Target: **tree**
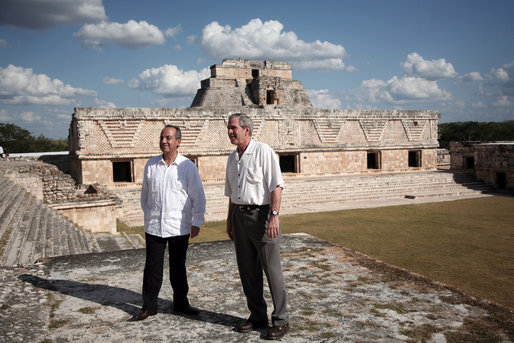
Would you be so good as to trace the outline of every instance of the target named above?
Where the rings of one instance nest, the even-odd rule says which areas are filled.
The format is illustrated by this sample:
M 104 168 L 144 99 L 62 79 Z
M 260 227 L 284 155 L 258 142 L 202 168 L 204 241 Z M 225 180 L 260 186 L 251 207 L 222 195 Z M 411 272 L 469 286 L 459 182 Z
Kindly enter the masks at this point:
M 13 124 L 6 124 L 0 123 L 0 144 L 4 149 L 6 153 L 17 153 L 38 152 L 61 151 L 68 151 L 68 144 L 66 140 L 54 140 L 41 135 L 37 138 L 33 137 L 29 131 Z
M 485 142 L 504 141 L 514 141 L 514 121 L 494 122 L 458 122 L 439 124 L 439 144 L 441 148 L 449 149 L 450 141 L 464 141 L 468 142 L 475 141 Z

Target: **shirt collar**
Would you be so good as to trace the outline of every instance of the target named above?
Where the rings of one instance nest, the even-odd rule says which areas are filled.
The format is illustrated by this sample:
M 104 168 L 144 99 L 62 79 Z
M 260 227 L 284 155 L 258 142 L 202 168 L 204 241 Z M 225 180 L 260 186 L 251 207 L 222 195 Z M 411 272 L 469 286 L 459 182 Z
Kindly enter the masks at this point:
M 172 164 L 178 165 L 183 162 L 186 158 L 178 152 L 177 151 L 177 155 L 175 159 L 170 165 L 174 165 Z M 162 154 L 161 153 L 161 158 L 160 163 L 161 163 L 167 166 L 167 165 L 162 156 Z

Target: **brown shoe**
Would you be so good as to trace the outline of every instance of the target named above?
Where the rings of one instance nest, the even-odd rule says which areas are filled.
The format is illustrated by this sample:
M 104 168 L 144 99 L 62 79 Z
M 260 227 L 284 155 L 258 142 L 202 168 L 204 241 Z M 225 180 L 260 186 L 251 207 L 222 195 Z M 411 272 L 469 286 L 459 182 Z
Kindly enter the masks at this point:
M 266 321 L 259 322 L 247 320 L 246 321 L 239 323 L 237 327 L 237 331 L 241 333 L 246 333 L 251 331 L 255 329 L 256 328 L 263 328 L 268 326 L 268 322 Z
M 157 314 L 157 309 L 153 309 L 149 310 L 144 310 L 140 312 L 134 316 L 134 320 L 137 321 L 143 320 L 149 317 Z
M 277 340 L 281 338 L 288 332 L 289 328 L 289 324 L 287 322 L 286 324 L 279 326 L 274 326 L 270 328 L 269 327 L 268 334 L 266 338 L 266 339 L 271 340 Z

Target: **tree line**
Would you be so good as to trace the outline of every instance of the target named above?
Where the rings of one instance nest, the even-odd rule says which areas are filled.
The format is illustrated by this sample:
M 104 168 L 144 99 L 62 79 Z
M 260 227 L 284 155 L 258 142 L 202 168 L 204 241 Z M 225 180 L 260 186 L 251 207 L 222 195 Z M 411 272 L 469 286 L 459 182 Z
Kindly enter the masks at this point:
M 27 130 L 13 124 L 6 124 L 0 123 L 0 144 L 6 154 L 17 153 L 41 152 L 68 151 L 68 143 L 67 139 L 54 139 L 48 138 L 42 135 L 35 137 Z
M 476 122 L 472 121 L 462 122 L 456 122 L 439 124 L 439 144 L 441 148 L 449 149 L 450 141 L 464 141 L 471 142 L 478 141 L 483 142 L 506 141 L 514 141 L 514 120 L 499 122 Z
M 514 120 L 500 122 L 476 122 L 472 121 L 464 122 L 456 122 L 439 124 L 439 144 L 441 148 L 449 149 L 449 141 L 480 141 L 484 142 L 499 141 L 514 141 Z M 0 144 L 7 153 L 43 152 L 62 151 L 68 151 L 68 143 L 67 139 L 54 139 L 48 138 L 42 135 L 35 137 L 27 130 L 13 124 L 6 124 L 0 123 Z

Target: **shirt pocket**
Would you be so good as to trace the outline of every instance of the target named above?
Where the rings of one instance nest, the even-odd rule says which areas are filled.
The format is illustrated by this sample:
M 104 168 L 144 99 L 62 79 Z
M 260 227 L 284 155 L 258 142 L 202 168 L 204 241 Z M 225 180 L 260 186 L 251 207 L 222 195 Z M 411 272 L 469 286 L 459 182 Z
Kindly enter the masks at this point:
M 263 175 L 262 168 L 260 165 L 252 165 L 248 167 L 247 172 L 247 181 L 251 184 L 258 184 L 262 183 L 263 179 Z

